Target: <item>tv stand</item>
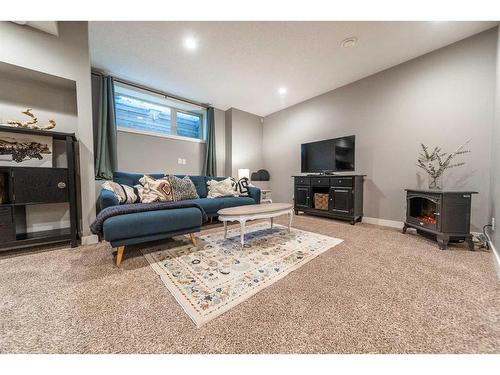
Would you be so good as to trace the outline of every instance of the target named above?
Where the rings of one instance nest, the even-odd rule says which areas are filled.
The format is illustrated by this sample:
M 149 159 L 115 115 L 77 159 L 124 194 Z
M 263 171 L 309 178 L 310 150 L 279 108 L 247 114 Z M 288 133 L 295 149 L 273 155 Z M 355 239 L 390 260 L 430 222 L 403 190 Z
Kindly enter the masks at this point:
M 344 220 L 348 220 L 353 225 L 357 222 L 361 222 L 363 215 L 363 191 L 364 175 L 309 175 L 305 176 L 292 176 L 294 179 L 294 210 L 296 215 L 301 211 L 307 214 L 315 215 Z M 327 206 L 316 207 L 316 204 L 320 205 L 321 198 L 325 198 L 327 194 L 328 202 Z
M 332 176 L 337 175 L 333 172 L 321 172 L 319 173 L 311 173 L 306 175 L 312 177 L 323 176 Z

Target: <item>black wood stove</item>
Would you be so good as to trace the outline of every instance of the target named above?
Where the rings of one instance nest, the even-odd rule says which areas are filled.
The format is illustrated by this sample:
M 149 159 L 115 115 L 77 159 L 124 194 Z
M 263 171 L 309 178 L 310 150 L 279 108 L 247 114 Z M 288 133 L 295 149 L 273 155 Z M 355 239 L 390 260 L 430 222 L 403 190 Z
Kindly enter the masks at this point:
M 472 194 L 476 194 L 478 192 L 468 191 L 419 190 L 406 189 L 406 197 L 407 201 L 406 218 L 403 229 L 403 233 L 406 233 L 407 227 L 416 228 L 418 233 L 435 236 L 440 249 L 446 249 L 448 242 L 460 242 L 467 241 L 470 250 L 474 250 L 474 245 L 470 231 L 471 201 Z

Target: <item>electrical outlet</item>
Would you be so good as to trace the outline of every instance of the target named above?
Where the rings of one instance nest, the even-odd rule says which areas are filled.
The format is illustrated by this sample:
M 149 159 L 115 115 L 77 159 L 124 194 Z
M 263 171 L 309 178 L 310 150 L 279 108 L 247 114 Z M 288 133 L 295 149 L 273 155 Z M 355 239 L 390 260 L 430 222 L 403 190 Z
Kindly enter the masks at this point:
M 494 232 L 495 228 L 495 219 L 493 216 L 492 221 L 492 229 Z
M 183 164 L 182 161 L 183 159 L 182 158 L 178 158 L 178 163 L 179 165 Z
M 183 162 L 181 163 L 184 165 L 186 165 L 186 159 L 182 159 Z

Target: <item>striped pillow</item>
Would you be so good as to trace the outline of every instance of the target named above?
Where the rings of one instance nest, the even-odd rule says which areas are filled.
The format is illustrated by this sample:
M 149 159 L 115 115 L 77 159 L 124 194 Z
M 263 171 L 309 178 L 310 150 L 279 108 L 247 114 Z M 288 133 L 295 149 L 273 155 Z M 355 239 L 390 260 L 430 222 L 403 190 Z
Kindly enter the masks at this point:
M 118 200 L 119 204 L 129 204 L 136 203 L 140 202 L 139 194 L 136 187 L 132 187 L 127 185 L 120 184 L 112 181 L 107 181 L 102 184 L 102 188 L 109 191 L 113 192 Z

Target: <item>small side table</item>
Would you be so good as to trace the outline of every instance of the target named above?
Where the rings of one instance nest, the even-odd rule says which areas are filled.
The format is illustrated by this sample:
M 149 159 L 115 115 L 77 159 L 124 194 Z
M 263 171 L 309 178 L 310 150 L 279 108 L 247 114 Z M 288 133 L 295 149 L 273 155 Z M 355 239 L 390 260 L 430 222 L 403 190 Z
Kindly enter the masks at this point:
M 261 192 L 261 204 L 266 203 L 272 203 L 272 199 L 271 196 L 272 190 L 268 190 L 262 189 Z

